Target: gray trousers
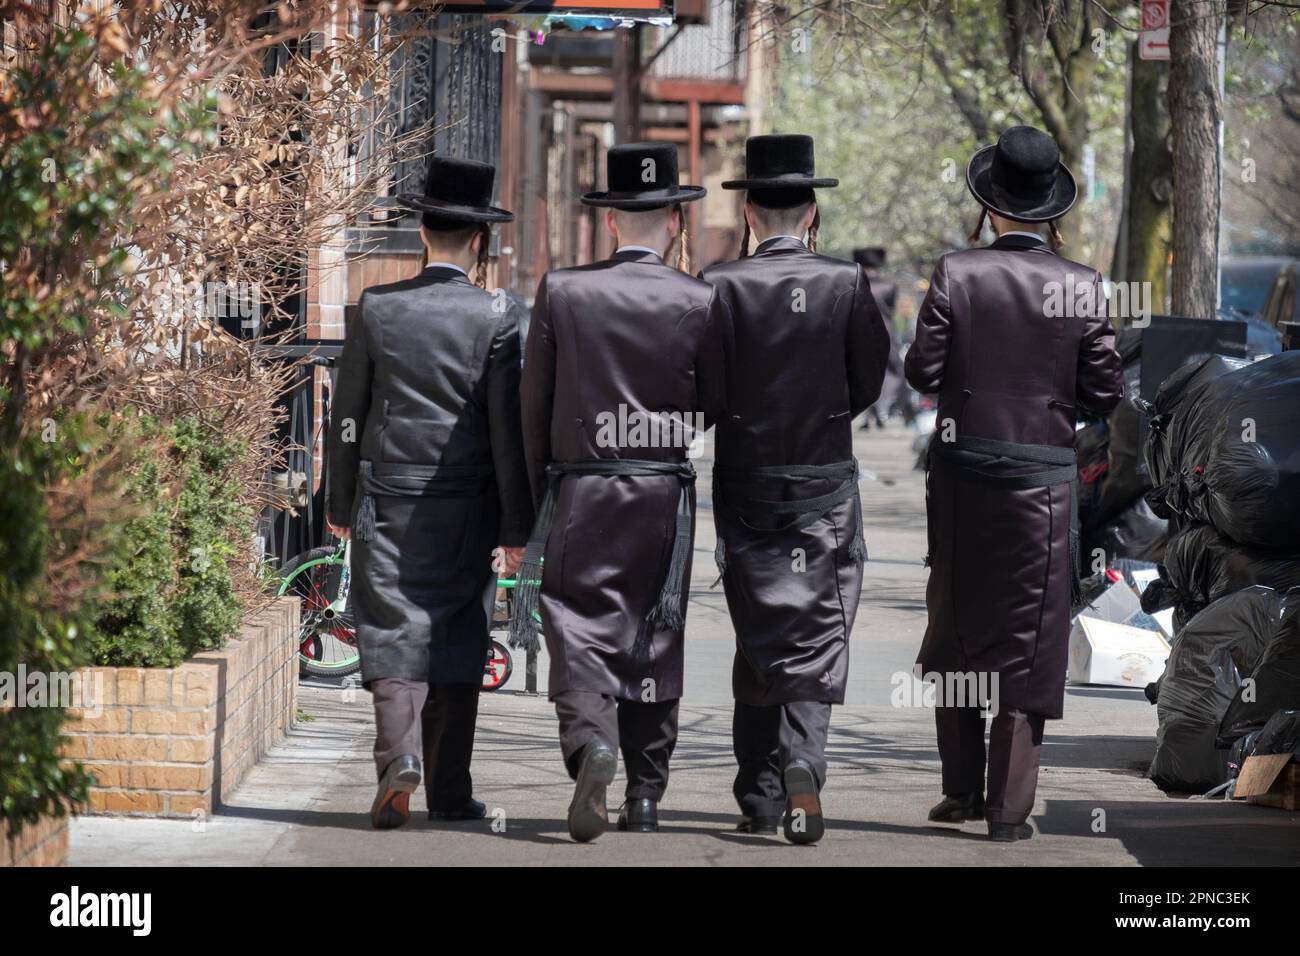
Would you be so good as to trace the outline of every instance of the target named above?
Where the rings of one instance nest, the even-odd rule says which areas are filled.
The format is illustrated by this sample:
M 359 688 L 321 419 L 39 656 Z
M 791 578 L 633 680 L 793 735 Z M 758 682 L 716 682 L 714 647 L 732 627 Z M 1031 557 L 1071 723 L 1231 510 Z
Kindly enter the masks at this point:
M 625 795 L 628 800 L 648 798 L 658 802 L 667 788 L 670 759 L 677 743 L 679 700 L 647 702 L 619 699 L 603 694 L 567 690 L 553 697 L 560 726 L 561 750 L 569 775 L 576 780 L 583 748 L 594 740 L 600 740 L 617 752 L 621 750 L 627 779 Z
M 732 791 L 744 816 L 781 816 L 785 809 L 786 797 L 783 780 L 783 770 L 793 759 L 801 759 L 811 765 L 819 791 L 824 785 L 827 772 L 825 753 L 832 705 L 825 702 L 803 701 L 763 706 L 754 706 L 736 701 L 733 715 L 733 748 L 738 767 Z
M 376 719 L 375 762 L 378 777 L 396 757 L 408 754 L 422 758 L 426 798 L 429 810 L 446 811 L 462 809 L 472 797 L 472 780 L 470 772 L 480 687 L 476 684 L 436 684 L 399 678 L 381 678 L 370 682 Z
M 943 793 L 947 795 L 984 791 L 987 764 L 986 820 L 1020 825 L 1028 819 L 1034 804 L 1045 717 L 1015 709 L 1002 710 L 992 719 L 987 750 L 985 746 L 985 722 L 978 707 L 939 707 L 935 709 L 939 753 L 942 763 Z

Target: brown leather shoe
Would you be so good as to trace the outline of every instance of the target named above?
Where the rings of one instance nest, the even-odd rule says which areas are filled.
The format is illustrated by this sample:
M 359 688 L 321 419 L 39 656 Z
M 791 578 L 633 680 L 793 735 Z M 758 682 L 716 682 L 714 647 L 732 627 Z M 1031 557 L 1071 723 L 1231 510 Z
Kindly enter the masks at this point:
M 419 785 L 421 774 L 419 759 L 412 755 L 403 755 L 394 759 L 388 766 L 380 779 L 377 794 L 372 806 L 370 814 L 372 825 L 375 829 L 393 829 L 405 825 L 409 820 L 409 798 Z
M 574 795 L 568 811 L 568 827 L 571 837 L 577 842 L 591 842 L 604 833 L 608 825 L 607 794 L 608 785 L 613 781 L 616 769 L 616 756 L 610 747 L 601 741 L 593 741 L 584 747 L 575 786 Z
M 787 766 L 783 775 L 787 798 L 787 803 L 784 821 L 784 835 L 789 842 L 803 845 L 817 843 L 824 834 L 824 823 L 815 776 L 810 765 L 803 760 L 795 759 Z

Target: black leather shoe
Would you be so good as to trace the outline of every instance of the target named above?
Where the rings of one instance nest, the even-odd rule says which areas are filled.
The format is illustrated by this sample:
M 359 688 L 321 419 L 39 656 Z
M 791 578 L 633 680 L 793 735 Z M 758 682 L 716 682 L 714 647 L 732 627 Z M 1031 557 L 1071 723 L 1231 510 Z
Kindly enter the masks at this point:
M 784 819 L 784 833 L 787 840 L 794 844 L 814 844 L 824 836 L 824 823 L 817 785 L 811 766 L 802 760 L 795 759 L 786 767 L 783 776 L 787 799 L 786 811 Z
M 657 803 L 649 798 L 639 798 L 626 801 L 620 814 L 617 826 L 619 831 L 649 833 L 658 831 L 657 808 Z
M 992 842 L 1011 843 L 1031 839 L 1034 834 L 1032 827 L 1027 824 L 1019 824 L 1001 823 L 990 821 L 988 825 L 989 837 Z
M 416 790 L 421 778 L 420 761 L 414 755 L 402 755 L 392 761 L 381 776 L 376 797 L 372 805 L 370 816 L 373 827 L 377 829 L 391 829 L 401 827 L 409 821 L 409 795 Z
M 929 811 L 928 819 L 933 822 L 958 823 L 973 820 L 980 820 L 984 818 L 984 795 L 980 792 L 971 792 L 945 795 L 944 799 Z
M 460 808 L 449 810 L 430 810 L 427 817 L 431 821 L 458 821 L 482 819 L 486 817 L 486 804 L 471 798 Z
M 781 823 L 781 816 L 743 816 L 736 828 L 736 832 L 758 835 L 776 835 Z
M 569 833 L 574 840 L 580 842 L 590 842 L 602 834 L 608 826 L 608 814 L 606 802 L 608 785 L 612 782 L 616 769 L 616 756 L 609 746 L 599 741 L 593 741 L 584 747 L 576 781 L 574 795 L 568 811 L 567 821 Z

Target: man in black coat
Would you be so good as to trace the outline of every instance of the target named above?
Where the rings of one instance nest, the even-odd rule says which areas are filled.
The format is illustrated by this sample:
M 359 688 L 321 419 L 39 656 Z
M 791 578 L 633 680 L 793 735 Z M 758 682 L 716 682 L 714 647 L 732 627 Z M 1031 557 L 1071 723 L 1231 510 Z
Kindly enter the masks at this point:
M 746 179 L 725 183 L 724 188 L 747 190 L 745 247 L 739 260 L 709 267 L 702 276 L 715 286 L 733 322 L 727 345 L 727 411 L 718 425 L 713 497 L 720 569 L 737 642 L 733 671 L 735 755 L 738 765 L 733 791 L 742 813 L 742 832 L 774 833 L 784 811 L 786 837 L 796 843 L 814 843 L 824 831 L 819 794 L 826 777 L 825 749 L 832 704 L 843 703 L 848 665 L 848 643 L 858 605 L 865 553 L 851 421 L 878 398 L 891 343 L 867 274 L 857 265 L 816 254 L 818 212 L 814 189 L 838 184 L 814 174 L 813 141 L 805 135 L 753 136 L 746 144 Z M 750 231 L 760 240 L 752 257 L 746 254 Z
M 414 279 L 368 288 L 361 297 L 358 319 L 348 328 L 332 407 L 329 440 L 329 521 L 342 535 L 351 534 L 352 606 L 355 614 L 364 685 L 372 692 L 376 718 L 375 760 L 380 783 L 370 816 L 376 829 L 399 827 L 409 819 L 409 797 L 420 781 L 422 756 L 431 819 L 482 818 L 486 808 L 473 798 L 470 770 L 478 701 L 488 649 L 495 547 L 502 571 L 517 568 L 534 514 L 524 459 L 519 412 L 520 350 L 516 313 L 467 277 L 477 259 L 478 283 L 484 282 L 490 223 L 509 221 L 512 214 L 490 205 L 495 170 L 487 164 L 432 158 L 424 195 L 401 197 L 404 205 L 423 213 L 421 232 L 430 264 Z
M 867 429 L 869 420 L 874 420 L 878 428 L 883 428 L 897 402 L 902 404 L 904 415 L 910 425 L 913 415 L 906 399 L 907 386 L 904 380 L 902 358 L 898 347 L 894 320 L 897 301 L 897 285 L 883 278 L 880 273 L 887 260 L 887 251 L 882 247 L 867 247 L 853 250 L 853 259 L 866 273 L 890 338 L 889 359 L 879 399 L 869 410 L 861 428 Z
M 946 254 L 935 268 L 905 363 L 907 379 L 920 393 L 938 393 L 938 421 L 929 451 L 927 506 L 930 546 L 927 598 L 929 622 L 917 663 L 922 672 L 944 680 L 937 696 L 936 719 L 945 798 L 929 812 L 932 821 L 986 820 L 992 840 L 1010 843 L 1033 835 L 1026 821 L 1033 808 L 1044 722 L 1062 716 L 1072 598 L 1078 582 L 1077 471 L 1073 443 L 1078 409 L 1107 414 L 1123 396 L 1122 368 L 1096 270 L 1058 256 L 1038 232 L 1047 223 L 1054 246 L 1060 242 L 1056 222 L 1076 200 L 1075 182 L 1048 133 L 1015 126 L 973 156 L 967 170 L 967 186 L 983 208 L 972 242 L 989 216 L 998 235 L 993 244 Z M 982 708 L 986 702 L 993 715 L 986 754 Z
M 536 640 L 533 608 L 538 605 L 550 662 L 549 693 L 559 715 L 561 752 L 576 786 L 568 817 L 569 832 L 578 841 L 594 840 L 607 826 L 606 794 L 621 746 L 628 780 L 620 829 L 654 831 L 677 733 L 678 702 L 683 690 L 683 638 L 694 529 L 694 472 L 687 453 L 720 412 L 723 397 L 720 305 L 709 285 L 664 263 L 664 256 L 683 230 L 681 204 L 704 196 L 702 187 L 678 185 L 675 145 L 640 143 L 613 147 L 608 154 L 608 191 L 585 194 L 583 203 L 607 209 L 606 224 L 619 245 L 610 260 L 546 273 L 538 287 L 531 323 L 523 379 L 524 441 L 539 516 L 520 573 L 510 639 L 519 646 Z

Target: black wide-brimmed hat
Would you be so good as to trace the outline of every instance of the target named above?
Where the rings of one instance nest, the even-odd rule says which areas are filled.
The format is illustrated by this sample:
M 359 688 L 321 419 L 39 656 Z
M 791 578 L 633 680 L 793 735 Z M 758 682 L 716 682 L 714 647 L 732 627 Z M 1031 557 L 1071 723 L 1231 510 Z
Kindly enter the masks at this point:
M 1024 222 L 1045 222 L 1059 218 L 1069 210 L 1077 198 L 1077 185 L 1069 169 L 1061 162 L 1059 147 L 1050 135 L 1033 127 L 1017 126 L 1004 131 L 996 144 L 981 148 L 971 159 L 967 169 L 967 186 L 977 200 L 989 210 L 1006 218 Z
M 429 161 L 423 194 L 406 193 L 398 196 L 398 203 L 407 208 L 434 215 L 441 219 L 453 222 L 478 223 L 509 222 L 515 218 L 511 212 L 491 205 L 496 169 L 490 164 L 469 160 L 433 156 Z
M 746 142 L 745 178 L 722 183 L 723 189 L 739 189 L 750 190 L 826 188 L 838 186 L 839 179 L 815 176 L 813 138 L 802 134 L 773 134 L 749 137 Z
M 673 143 L 641 142 L 614 146 L 607 153 L 607 190 L 585 193 L 580 200 L 587 205 L 635 211 L 645 211 L 701 199 L 707 192 L 702 186 L 679 184 L 677 147 Z
M 853 258 L 856 263 L 867 268 L 880 268 L 884 266 L 887 260 L 887 250 L 882 247 L 866 247 L 853 249 Z

